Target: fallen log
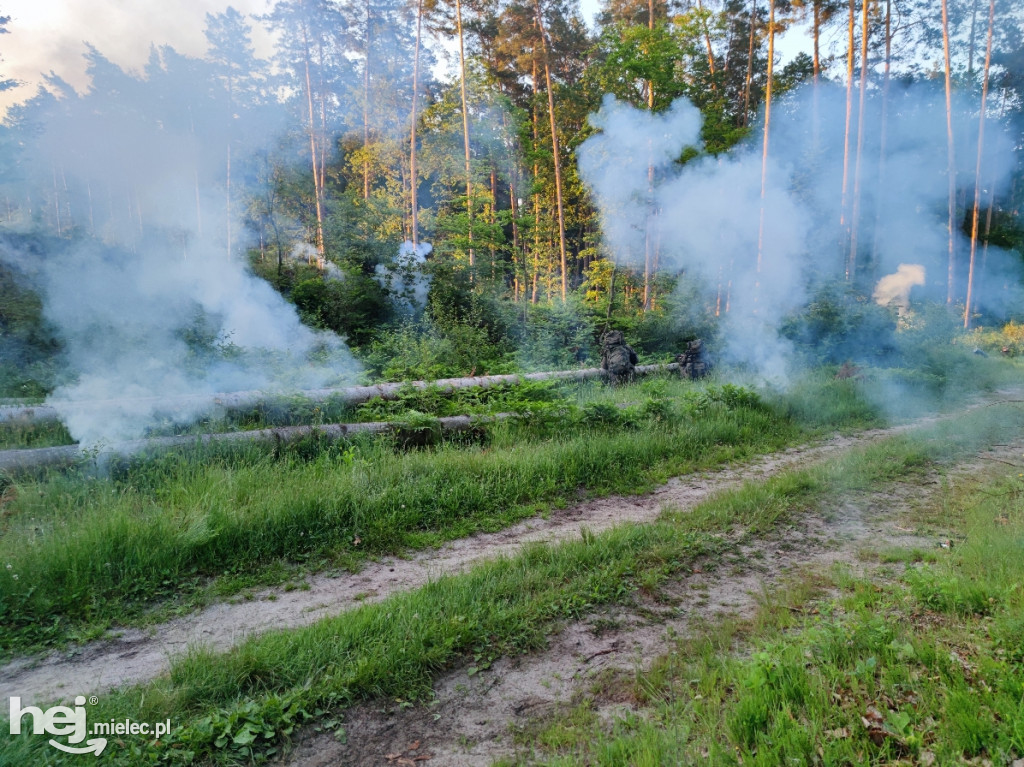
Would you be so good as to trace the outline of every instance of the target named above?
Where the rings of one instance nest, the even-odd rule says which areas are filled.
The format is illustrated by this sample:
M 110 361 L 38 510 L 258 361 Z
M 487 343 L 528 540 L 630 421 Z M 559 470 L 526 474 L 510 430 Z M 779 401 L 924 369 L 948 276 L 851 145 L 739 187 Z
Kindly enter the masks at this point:
M 153 412 L 206 408 L 241 409 L 254 407 L 275 397 L 299 397 L 312 403 L 334 400 L 347 405 L 357 405 L 375 399 L 394 400 L 407 387 L 422 390 L 433 388 L 445 393 L 467 388 L 486 388 L 504 385 L 512 385 L 528 381 L 555 380 L 584 380 L 602 378 L 606 375 L 600 367 L 574 370 L 443 379 L 432 381 L 416 381 L 336 388 L 326 388 L 293 392 L 244 391 L 177 397 L 151 397 L 114 400 L 64 400 L 40 405 L 18 406 L 0 406 L 0 423 L 33 423 L 62 421 L 62 413 L 89 411 L 107 411 L 116 413 L 129 407 L 134 411 L 148 407 Z M 678 362 L 665 365 L 636 366 L 636 374 L 641 375 L 678 369 Z
M 0 474 L 15 475 L 31 470 L 50 468 L 66 468 L 80 463 L 91 462 L 102 465 L 115 458 L 128 458 L 149 452 L 161 452 L 180 447 L 192 447 L 251 442 L 286 444 L 297 442 L 310 437 L 324 438 L 330 441 L 337 441 L 359 434 L 378 434 L 416 430 L 407 424 L 398 421 L 294 426 L 245 431 L 162 437 L 129 441 L 105 446 L 84 447 L 76 444 L 56 447 L 0 451 Z M 500 413 L 495 415 L 479 416 L 462 415 L 438 418 L 435 422 L 440 430 L 448 432 L 465 432 L 479 425 L 514 417 L 516 413 Z

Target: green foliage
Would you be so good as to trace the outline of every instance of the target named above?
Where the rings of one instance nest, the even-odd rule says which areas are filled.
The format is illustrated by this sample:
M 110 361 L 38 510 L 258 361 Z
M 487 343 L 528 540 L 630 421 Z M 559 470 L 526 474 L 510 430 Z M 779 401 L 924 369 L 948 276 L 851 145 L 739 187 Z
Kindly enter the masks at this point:
M 468 321 L 450 320 L 444 329 L 427 317 L 419 322 L 408 321 L 391 330 L 381 331 L 359 357 L 374 379 L 387 381 L 434 380 L 445 378 L 507 373 L 513 371 L 508 354 L 488 340 L 487 329 Z
M 593 318 L 589 315 L 580 301 L 571 300 L 564 303 L 540 304 L 529 307 L 525 313 L 525 321 L 517 327 L 518 358 L 521 365 L 525 370 L 566 369 L 596 362 L 599 358 L 597 339 L 599 331 Z
M 622 680 L 614 699 L 630 694 L 637 702 L 628 715 L 579 721 L 570 729 L 559 710 L 540 729 L 530 764 L 581 765 L 696 763 L 773 765 L 786 764 L 949 764 L 993 760 L 1011 763 L 1024 751 L 1024 659 L 1021 654 L 1024 565 L 1019 554 L 1024 529 L 1023 480 L 1013 475 L 954 490 L 952 500 L 943 492 L 926 513 L 956 527 L 957 538 L 969 532 L 966 544 L 942 550 L 935 564 L 921 569 L 910 563 L 901 583 L 882 571 L 877 578 L 809 574 L 767 598 L 752 621 L 727 621 L 699 629 L 641 672 Z M 832 476 L 843 488 L 862 484 L 864 464 L 849 463 Z M 882 468 L 895 445 L 870 459 L 875 472 Z M 957 507 L 969 507 L 953 520 L 942 508 L 951 501 Z M 972 447 L 958 455 L 969 458 Z M 875 483 L 887 474 L 875 473 Z
M 24 281 L 0 261 L 0 397 L 41 398 L 59 381 L 57 357 L 62 347 L 54 334 L 54 330 L 44 318 L 40 297 L 24 285 Z M 9 242 L 0 242 L 0 248 L 23 248 L 26 244 L 21 237 Z
M 848 288 L 842 284 L 825 284 L 817 291 L 803 310 L 786 318 L 780 329 L 780 334 L 791 341 L 811 361 L 816 363 L 839 364 L 848 361 L 873 364 L 892 364 L 897 354 L 896 321 L 891 311 L 878 306 L 868 297 Z
M 371 277 L 360 273 L 347 271 L 341 279 L 312 278 L 298 283 L 292 291 L 291 298 L 299 309 L 304 320 L 313 326 L 331 330 L 349 339 L 350 343 L 360 347 L 369 342 L 374 334 L 375 327 L 384 323 L 390 313 L 387 298 L 379 283 Z
M 225 654 L 199 650 L 173 663 L 170 675 L 139 688 L 106 695 L 92 714 L 99 720 L 130 718 L 140 721 L 170 719 L 177 725 L 165 742 L 113 743 L 97 764 L 258 763 L 277 757 L 299 725 L 315 723 L 324 730 L 339 732 L 338 709 L 364 697 L 385 696 L 407 703 L 427 697 L 435 671 L 471 661 L 477 671 L 499 657 L 540 648 L 560 623 L 587 615 L 606 604 L 632 602 L 637 589 L 655 589 L 668 578 L 714 564 L 723 554 L 740 552 L 736 531 L 759 535 L 786 530 L 785 524 L 826 494 L 869 486 L 891 477 L 894 464 L 909 472 L 917 446 L 904 438 L 880 444 L 813 469 L 790 473 L 721 494 L 687 513 L 669 513 L 651 525 L 622 527 L 555 546 L 534 545 L 511 559 L 500 559 L 300 629 L 266 633 Z M 562 750 L 584 764 L 640 763 L 635 754 L 671 754 L 684 761 L 732 753 L 755 765 L 811 761 L 820 747 L 829 761 L 851 760 L 858 751 L 879 762 L 931 748 L 940 757 L 1002 752 L 1021 747 L 1019 698 L 1024 689 L 1024 667 L 986 656 L 985 624 L 979 622 L 967 657 L 964 642 L 917 635 L 907 617 L 919 615 L 897 586 L 848 585 L 843 610 L 810 611 L 801 604 L 778 611 L 778 626 L 751 643 L 744 636 L 698 639 L 637 675 L 635 699 L 645 707 L 656 707 L 655 727 L 613 725 L 582 710 L 535 739 L 539 748 Z M 0 758 L 12 763 L 34 763 L 46 741 L 27 737 L 3 742 Z M 526 469 L 531 484 L 568 465 L 564 455 L 536 466 L 501 469 L 510 477 Z M 1020 413 L 1004 407 L 989 419 L 1007 434 L 1019 429 Z M 1017 632 L 1011 619 L 992 629 L 1000 648 Z M 1020 606 L 1020 587 L 1012 587 L 1004 612 L 1014 618 Z M 1014 537 L 1021 528 L 1018 487 L 1012 483 Z M 629 475 L 634 458 L 620 455 L 607 465 Z M 986 507 L 975 518 L 987 521 L 990 539 L 1002 534 Z M 225 477 L 204 483 L 205 505 L 218 503 L 212 494 Z M 403 481 L 423 476 L 424 463 L 402 468 Z M 467 464 L 455 475 L 483 476 L 480 464 Z M 325 475 L 322 466 L 301 478 L 299 488 Z M 964 564 L 982 565 L 984 550 L 964 555 Z M 1019 574 L 1019 559 L 1002 577 L 1007 587 Z M 959 444 L 960 455 L 972 453 L 978 444 L 967 439 Z M 284 489 L 294 506 L 306 503 L 291 487 Z M 646 433 L 638 457 L 655 447 Z M 721 396 L 740 402 L 750 400 L 742 391 Z M 395 500 L 407 503 L 416 496 L 397 491 Z M 235 497 L 249 495 L 235 477 Z M 923 446 L 935 445 L 934 434 L 923 434 Z M 334 495 L 320 485 L 312 490 L 321 497 Z M 374 471 L 387 470 L 375 456 Z M 277 483 L 262 481 L 258 493 Z M 201 475 L 209 465 L 191 465 Z M 54 764 L 70 763 L 54 753 Z M 366 455 L 348 465 L 356 470 Z M 589 439 L 590 448 L 608 444 Z
M 977 327 L 968 332 L 965 338 L 964 345 L 980 349 L 993 356 L 1018 357 L 1024 355 L 1024 324 L 1011 321 L 1000 328 Z
M 5 510 L 8 527 L 0 541 L 0 558 L 18 578 L 0 577 L 0 618 L 6 627 L 5 648 L 62 637 L 70 625 L 95 626 L 137 615 L 145 606 L 199 591 L 203 579 L 266 573 L 269 564 L 324 566 L 336 558 L 368 556 L 464 535 L 481 526 L 508 524 L 585 486 L 590 493 L 634 491 L 668 472 L 782 444 L 794 438 L 795 428 L 764 409 L 750 409 L 757 399 L 739 389 L 715 389 L 700 417 L 671 405 L 623 408 L 598 400 L 576 406 L 550 399 L 547 388 L 528 388 L 515 407 L 529 407 L 523 420 L 488 425 L 488 450 L 441 441 L 432 450 L 395 454 L 389 439 L 355 443 L 355 451 L 317 439 L 292 446 L 210 447 L 137 459 L 112 469 L 113 483 L 74 474 L 25 481 Z M 411 433 L 399 437 L 410 445 L 436 431 L 436 414 L 407 409 L 393 416 Z

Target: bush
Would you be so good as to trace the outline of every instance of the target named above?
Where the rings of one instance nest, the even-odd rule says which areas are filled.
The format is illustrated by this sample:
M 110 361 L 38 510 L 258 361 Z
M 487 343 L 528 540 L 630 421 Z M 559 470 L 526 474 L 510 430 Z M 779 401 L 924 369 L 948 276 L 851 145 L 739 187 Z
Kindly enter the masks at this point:
M 514 364 L 502 347 L 489 342 L 486 329 L 462 322 L 453 323 L 443 331 L 427 318 L 418 323 L 407 322 L 394 329 L 379 331 L 361 360 L 373 378 L 387 381 L 424 380 L 475 375 L 487 375 L 514 372 Z
M 520 346 L 518 354 L 520 365 L 527 370 L 560 369 L 571 368 L 586 364 L 595 364 L 599 358 L 597 338 L 600 332 L 593 319 L 578 300 L 571 298 L 563 303 L 530 305 L 525 320 L 519 327 Z
M 866 296 L 849 289 L 844 285 L 828 284 L 821 287 L 803 310 L 784 319 L 780 331 L 812 363 L 840 364 L 846 360 L 871 364 L 893 364 L 898 353 L 896 334 L 896 319 L 890 310 L 876 305 Z
M 385 292 L 374 279 L 358 272 L 344 272 L 344 278 L 326 280 L 319 277 L 303 281 L 296 285 L 292 292 L 292 299 L 299 309 L 304 321 L 316 327 L 331 330 L 346 337 L 354 345 L 361 346 L 369 342 L 378 327 L 388 319 L 389 306 Z
M 991 355 L 998 355 L 1010 357 L 1017 357 L 1024 354 L 1024 326 L 1011 321 L 1000 329 L 979 327 L 966 334 L 964 343 L 972 348 L 978 348 Z

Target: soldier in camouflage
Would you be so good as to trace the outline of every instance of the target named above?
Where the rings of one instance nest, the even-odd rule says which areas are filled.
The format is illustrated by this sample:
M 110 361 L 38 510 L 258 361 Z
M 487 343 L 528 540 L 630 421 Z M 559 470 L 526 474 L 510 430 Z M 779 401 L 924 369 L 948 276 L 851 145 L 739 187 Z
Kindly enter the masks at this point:
M 679 371 L 682 378 L 694 380 L 704 377 L 709 374 L 711 366 L 704 349 L 703 343 L 700 338 L 689 342 L 686 351 L 682 354 L 678 355 L 676 359 L 679 364 Z
M 636 365 L 638 358 L 633 349 L 625 343 L 624 334 L 620 331 L 608 331 L 601 338 L 602 347 L 601 368 L 605 371 L 608 381 L 616 385 L 629 382 L 633 379 Z

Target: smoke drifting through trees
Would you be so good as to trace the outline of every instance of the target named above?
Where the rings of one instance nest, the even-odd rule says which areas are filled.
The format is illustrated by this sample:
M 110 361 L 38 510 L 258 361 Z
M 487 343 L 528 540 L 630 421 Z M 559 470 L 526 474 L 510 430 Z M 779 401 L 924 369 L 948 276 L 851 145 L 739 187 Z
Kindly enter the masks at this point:
M 579 148 L 579 169 L 599 205 L 609 254 L 621 265 L 642 269 L 649 197 L 647 168 L 654 162 L 658 177 L 652 206 L 663 212 L 653 222 L 664 268 L 684 271 L 706 286 L 705 303 L 714 304 L 711 289 L 723 271 L 731 282 L 730 311 L 724 320 L 727 358 L 751 366 L 767 379 L 784 378 L 789 355 L 787 343 L 777 335 L 785 317 L 801 308 L 817 286 L 843 277 L 847 262 L 860 265 L 852 278 L 896 272 L 900 264 L 915 263 L 929 276 L 921 295 L 939 300 L 945 293 L 946 224 L 944 220 L 945 114 L 931 87 L 913 87 L 891 92 L 884 156 L 879 128 L 865 130 L 856 140 L 866 158 L 884 157 L 884 164 L 863 163 L 860 193 L 860 253 L 848 262 L 842 230 L 854 221 L 835 226 L 845 205 L 843 161 L 846 126 L 845 94 L 836 86 L 815 91 L 812 86 L 790 94 L 775 116 L 768 172 L 762 175 L 763 156 L 754 142 L 725 156 L 697 158 L 680 167 L 675 160 L 700 143 L 700 112 L 683 98 L 665 112 L 653 114 L 608 98 L 590 123 L 599 131 Z M 990 251 L 986 289 L 977 293 L 985 311 L 1021 305 L 1019 259 L 1004 252 Z M 1005 132 L 985 142 L 982 166 L 985 181 L 1001 189 L 1009 180 L 1013 147 Z M 977 143 L 978 124 L 965 117 L 955 129 L 965 142 Z M 869 103 L 858 124 L 880 126 L 879 104 Z M 973 185 L 975 170 L 965 168 L 959 177 Z M 887 183 L 883 188 L 876 183 L 880 166 L 885 168 Z M 958 232 L 959 247 L 968 248 L 968 236 Z M 812 151 L 812 130 L 817 134 L 818 151 Z M 764 221 L 763 243 L 758 240 L 760 220 Z
M 259 21 L 275 31 L 278 43 L 273 64 L 254 58 L 246 20 L 233 11 L 207 18 L 208 56 L 197 60 L 160 48 L 140 75 L 125 73 L 93 49 L 88 56 L 94 89 L 81 97 L 53 76 L 50 89 L 9 115 L 0 135 L 7 228 L 52 238 L 29 257 L 7 256 L 66 306 L 46 309 L 66 344 L 63 396 L 106 377 L 152 395 L 202 382 L 211 388 L 279 386 L 352 368 L 337 341 L 301 326 L 280 294 L 296 304 L 305 323 L 343 335 L 375 375 L 421 377 L 583 363 L 603 324 L 632 328 L 647 353 L 670 354 L 685 337 L 724 322 L 729 354 L 768 375 L 782 375 L 789 351 L 775 330 L 833 279 L 869 303 L 874 283 L 901 264 L 926 266 L 927 282 L 913 294 L 961 302 L 968 280 L 964 223 L 986 221 L 971 308 L 1001 319 L 1017 299 L 1017 263 L 994 246 L 1014 241 L 1013 141 L 1006 134 L 1023 104 L 1014 44 L 1021 13 L 998 7 L 990 114 L 980 172 L 975 168 L 979 82 L 954 76 L 946 130 L 938 8 L 900 3 L 894 29 L 885 15 L 885 88 L 879 82 L 880 18 L 861 6 L 861 38 L 834 60 L 817 55 L 819 34 L 844 30 L 856 3 L 813 2 L 814 55 L 770 67 L 772 32 L 794 23 L 797 5 L 730 0 L 677 10 L 657 2 L 612 1 L 592 36 L 569 0 L 511 0 L 499 4 L 285 0 Z M 431 51 L 458 34 L 465 47 L 448 81 L 438 80 Z M 963 71 L 964 3 L 950 0 L 952 72 Z M 947 252 L 949 200 L 955 215 L 953 274 L 934 255 Z M 758 111 L 772 92 L 772 134 L 758 136 Z M 286 361 L 287 352 L 336 356 L 330 363 Z M 277 291 L 249 278 L 238 263 L 247 259 Z M 954 137 L 957 168 L 946 170 L 946 138 Z M 121 336 L 105 350 L 97 341 L 110 326 Z M 860 93 L 843 95 L 845 63 Z M 389 349 L 414 361 L 407 366 L 388 363 Z M 616 96 L 587 125 L 607 92 Z M 969 207 L 974 198 L 988 206 L 983 217 Z M 136 381 L 120 368 L 152 372 Z M 917 70 L 932 56 L 932 75 Z M 258 317 L 243 314 L 243 295 Z

